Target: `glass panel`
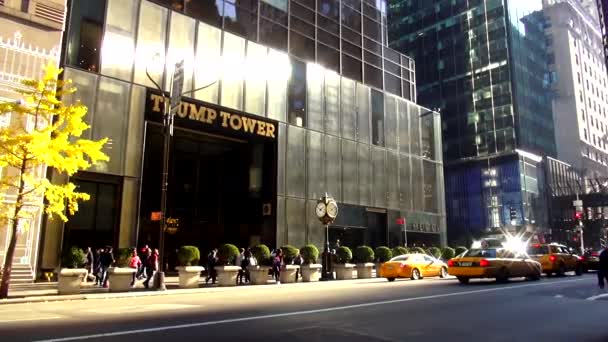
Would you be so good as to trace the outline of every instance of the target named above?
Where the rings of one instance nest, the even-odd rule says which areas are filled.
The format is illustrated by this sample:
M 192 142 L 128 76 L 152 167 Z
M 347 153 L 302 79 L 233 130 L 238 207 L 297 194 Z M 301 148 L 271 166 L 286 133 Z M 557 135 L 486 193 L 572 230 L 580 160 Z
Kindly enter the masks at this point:
M 267 63 L 264 69 L 268 79 L 268 101 L 267 116 L 272 119 L 284 122 L 286 121 L 286 113 L 287 105 L 286 101 L 287 89 L 287 84 L 291 71 L 291 64 L 287 54 L 270 49 L 268 54 Z
M 358 141 L 370 144 L 370 111 L 371 113 L 370 104 L 370 88 L 364 85 L 357 83 L 357 108 L 358 122 L 357 133 Z
M 307 66 L 308 106 L 308 123 L 307 127 L 314 130 L 323 131 L 323 120 L 324 112 L 323 99 L 324 77 L 325 69 L 316 64 L 312 63 L 308 63 Z
M 285 201 L 286 203 L 285 197 L 278 196 L 277 201 L 277 230 L 276 241 L 277 245 L 283 245 L 286 241 L 287 237 L 286 226 L 286 208 Z
M 288 128 L 286 164 L 286 179 L 287 195 L 289 196 L 305 198 L 305 186 L 306 182 L 305 173 L 306 169 L 305 158 L 306 138 L 305 129 L 290 125 Z
M 306 114 L 306 76 L 307 78 L 306 69 L 306 64 L 296 59 L 292 59 L 292 72 L 290 77 L 288 93 L 288 123 L 301 127 L 305 124 Z
M 420 111 L 420 107 L 414 104 L 409 104 L 410 131 L 411 137 L 411 142 L 410 146 L 412 155 L 419 156 L 421 148 L 420 147 L 420 117 L 419 119 Z
M 388 202 L 388 208 L 399 209 L 400 205 L 399 201 L 400 197 L 399 186 L 399 159 L 397 151 L 387 151 L 387 180 Z
M 342 78 L 341 89 L 341 102 L 342 136 L 348 139 L 355 140 L 356 138 L 357 119 L 355 103 L 355 82 L 346 78 Z
M 162 78 L 163 68 L 165 61 L 165 45 L 166 35 L 167 9 L 153 4 L 147 1 L 142 1 L 141 5 L 138 30 L 137 35 L 137 45 L 135 55 L 135 71 L 134 82 L 140 84 L 150 87 L 157 87 L 146 77 L 146 66 L 150 75 L 157 84 L 162 84 Z M 158 59 L 153 63 L 149 62 L 156 57 Z
M 267 48 L 261 45 L 251 42 L 247 42 L 247 53 L 245 73 L 246 82 L 245 99 L 245 110 L 246 112 L 264 116 L 266 85 L 266 77 L 264 67 L 267 56 Z
M 238 110 L 242 110 L 243 92 L 243 68 L 245 60 L 245 39 L 229 33 L 224 32 L 224 41 L 222 55 L 222 61 L 223 65 L 222 70 L 221 95 L 221 105 Z
M 248 39 L 253 40 L 257 40 L 257 13 L 253 13 L 247 10 L 237 7 L 233 4 L 226 2 L 223 14 L 224 14 L 224 27 L 226 30 Z
M 170 89 L 171 81 L 171 76 L 174 70 L 175 64 L 183 60 L 184 62 L 184 74 L 183 91 L 192 90 L 193 66 L 194 54 L 195 20 L 186 16 L 180 14 L 176 12 L 172 12 L 171 19 L 171 26 L 169 38 L 169 45 L 167 59 L 165 85 L 166 89 Z
M 313 199 L 317 199 L 321 197 L 327 189 L 325 188 L 324 162 L 323 134 L 315 131 L 308 131 L 307 140 L 308 151 L 307 152 L 307 166 L 308 172 L 307 176 L 308 186 L 308 198 Z
M 401 153 L 410 153 L 410 146 L 409 127 L 408 106 L 407 102 L 403 101 L 398 101 L 398 131 L 399 149 Z
M 360 204 L 364 206 L 372 205 L 371 198 L 371 179 L 372 179 L 370 159 L 370 145 L 358 143 L 358 167 L 360 198 Z
M 109 140 L 105 146 L 104 151 L 109 157 L 109 161 L 96 164 L 92 169 L 98 172 L 105 173 L 122 174 L 123 156 L 123 152 L 127 135 L 126 131 L 128 115 L 129 92 L 129 88 L 128 84 L 115 80 L 107 78 L 101 78 L 99 84 L 99 88 L 97 96 L 96 114 L 93 119 L 92 130 L 92 138 L 96 140 L 107 137 Z
M 315 207 L 318 201 L 314 200 L 309 200 L 307 203 L 307 208 L 306 213 L 309 218 L 308 221 L 308 226 L 307 243 L 314 244 L 321 252 L 323 249 L 325 237 L 325 227 L 314 217 L 310 218 L 315 211 Z
M 386 167 L 386 150 L 376 147 L 372 147 L 372 154 L 371 158 L 372 162 L 373 182 L 373 186 L 372 190 L 373 194 L 373 205 L 377 207 L 385 207 L 387 200 L 387 190 Z
M 283 26 L 274 23 L 261 17 L 259 25 L 259 41 L 264 44 L 277 49 L 283 50 L 287 50 L 287 29 Z
M 207 102 L 218 104 L 219 88 L 219 79 L 221 75 L 221 59 L 220 55 L 221 51 L 221 30 L 212 26 L 202 23 L 198 23 L 198 30 L 196 58 L 195 73 L 195 85 L 196 89 L 206 86 L 209 86 L 195 93 L 195 98 Z
M 399 156 L 400 160 L 399 170 L 400 182 L 400 209 L 405 210 L 412 210 L 412 198 L 411 177 L 411 173 L 410 156 L 402 154 Z
M 422 161 L 416 158 L 411 158 L 412 172 L 412 189 L 411 194 L 413 201 L 413 209 L 416 211 L 421 211 L 424 209 L 423 194 L 423 186 Z
M 386 122 L 385 126 L 386 138 L 386 147 L 390 149 L 396 150 L 398 149 L 397 128 L 397 102 L 395 97 L 388 95 L 385 98 L 385 118 Z
M 97 82 L 98 76 L 87 72 L 80 71 L 76 69 L 66 68 L 64 74 L 64 79 L 71 79 L 75 88 L 77 88 L 77 92 L 66 95 L 66 103 L 73 103 L 79 101 L 88 108 L 88 110 L 84 120 L 88 125 L 91 125 L 95 116 L 95 103 L 97 92 Z M 88 129 L 83 132 L 81 138 L 86 139 L 92 139 L 92 130 Z
M 434 129 L 433 124 L 434 118 L 434 114 L 428 114 L 421 118 L 421 154 L 423 158 L 434 158 L 435 153 L 434 134 L 433 135 Z
M 190 16 L 209 24 L 217 27 L 221 27 L 222 18 L 220 13 L 224 14 L 223 5 L 223 1 L 219 0 L 198 0 L 196 1 L 185 1 L 186 4 L 185 9 L 185 13 Z M 180 2 L 180 0 L 168 0 L 174 3 L 175 2 Z
M 436 213 L 437 211 L 437 199 L 436 192 L 437 194 L 436 164 L 432 163 L 428 161 L 423 161 L 424 173 L 424 211 Z
M 104 37 L 102 49 L 101 70 L 102 74 L 131 82 L 134 58 L 134 41 L 136 26 L 137 9 L 139 1 L 131 0 L 109 0 L 108 4 L 106 22 L 106 31 Z
M 371 96 L 372 118 L 372 125 L 371 129 L 372 133 L 372 144 L 380 146 L 385 146 L 385 133 L 384 129 L 385 125 L 384 110 L 384 97 L 382 92 L 372 89 Z
M 278 147 L 277 170 L 277 191 L 279 195 L 285 195 L 285 171 L 286 167 L 285 163 L 286 159 L 287 137 L 287 129 L 285 124 L 279 123 Z
M 302 246 L 307 242 L 305 241 L 306 235 L 306 202 L 304 199 L 288 198 L 287 197 L 286 202 L 287 237 L 287 243 L 296 246 Z
M 340 75 L 336 73 L 328 71 L 325 76 L 325 108 L 326 112 L 325 119 L 325 127 L 326 133 L 338 136 L 340 135 L 340 119 L 339 115 L 340 95 Z
M 343 194 L 343 202 L 353 204 L 359 204 L 359 193 L 357 155 L 357 146 L 356 142 L 347 140 L 342 140 L 342 170 L 343 180 L 342 184 Z
M 341 146 L 340 139 L 334 136 L 326 135 L 325 138 L 325 156 L 326 158 L 325 163 L 326 185 L 328 193 L 334 197 L 337 201 L 341 201 L 342 170 L 341 169 Z
M 67 64 L 86 70 L 93 72 L 99 72 L 100 53 L 103 34 L 103 26 L 105 11 L 106 1 L 78 1 L 72 2 L 71 15 L 69 25 L 67 56 Z

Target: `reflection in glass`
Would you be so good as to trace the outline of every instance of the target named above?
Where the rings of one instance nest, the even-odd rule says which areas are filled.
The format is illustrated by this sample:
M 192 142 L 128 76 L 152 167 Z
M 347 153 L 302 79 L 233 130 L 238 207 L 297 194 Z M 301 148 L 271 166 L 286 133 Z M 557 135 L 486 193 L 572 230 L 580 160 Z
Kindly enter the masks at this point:
M 287 232 L 287 242 L 296 246 L 303 246 L 306 242 L 306 202 L 304 199 L 290 198 L 286 198 L 286 210 Z
M 420 117 L 419 119 L 420 113 L 420 107 L 412 103 L 408 103 L 409 108 L 408 113 L 409 111 L 410 127 L 410 138 L 411 138 L 410 142 L 411 154 L 416 156 L 420 156 Z
M 279 121 L 286 122 L 286 113 L 287 105 L 286 101 L 287 91 L 287 83 L 291 74 L 291 63 L 287 54 L 271 49 L 270 49 L 268 54 L 267 63 L 264 68 L 266 74 L 268 78 L 268 100 L 267 117 Z
M 290 125 L 289 124 L 287 133 L 288 139 L 287 144 L 286 165 L 289 165 L 286 168 L 286 192 L 287 196 L 305 198 L 305 188 L 306 180 L 305 176 L 306 170 L 306 130 L 302 128 Z
M 359 204 L 359 194 L 357 154 L 357 142 L 344 139 L 342 141 L 342 176 L 343 202 L 353 204 Z
M 413 201 L 413 209 L 416 211 L 420 211 L 424 210 L 424 203 L 423 199 L 424 189 L 422 165 L 422 160 L 412 157 L 411 159 L 412 173 L 412 183 L 411 194 Z
M 97 82 L 98 76 L 90 73 L 81 71 L 77 69 L 66 68 L 64 72 L 64 78 L 72 80 L 74 86 L 78 91 L 74 93 L 65 95 L 66 104 L 69 103 L 71 104 L 79 101 L 88 108 L 87 113 L 84 118 L 84 120 L 89 126 L 93 123 L 93 119 L 95 116 L 95 104 L 97 88 Z M 92 130 L 89 129 L 84 131 L 81 137 L 85 139 L 92 139 Z
M 372 89 L 371 95 L 372 113 L 372 142 L 374 145 L 383 146 L 385 145 L 384 124 L 384 94 L 378 90 Z
M 421 156 L 424 158 L 430 159 L 434 158 L 435 154 L 434 141 L 434 128 L 433 124 L 434 118 L 434 114 L 429 114 L 421 118 Z
M 326 180 L 326 186 L 327 190 L 337 201 L 341 201 L 342 196 L 341 193 L 342 180 L 341 155 L 341 145 L 339 137 L 327 135 L 325 137 L 325 163 L 324 161 Z
M 429 212 L 437 212 L 437 164 L 435 164 L 425 160 L 423 163 L 424 179 L 424 211 Z
M 357 109 L 358 121 L 357 136 L 359 142 L 370 143 L 370 88 L 357 82 Z
M 220 54 L 221 48 L 221 30 L 212 26 L 199 22 L 198 25 L 198 31 L 195 70 L 195 89 L 207 86 L 207 87 L 196 92 L 194 97 L 200 100 L 216 104 L 218 104 L 219 88 L 219 80 L 221 76 L 221 71 L 222 67 Z
M 386 136 L 386 147 L 390 149 L 397 150 L 398 146 L 397 133 L 397 103 L 396 98 L 387 94 L 385 97 L 385 116 L 386 122 L 385 126 Z
M 355 82 L 346 78 L 342 77 L 341 90 L 340 100 L 341 98 L 341 116 L 342 136 L 348 139 L 355 140 L 356 138 L 357 119 L 355 103 Z
M 243 68 L 245 64 L 245 39 L 229 33 L 225 32 L 222 56 L 222 71 L 221 94 L 221 105 L 238 110 L 242 110 L 243 94 L 243 76 L 244 72 Z
M 288 123 L 301 127 L 306 123 L 306 76 L 307 76 L 305 63 L 295 59 L 291 59 L 292 67 L 292 71 L 289 83 L 288 96 Z
M 402 100 L 398 100 L 398 128 L 399 150 L 402 153 L 410 153 L 410 147 L 409 124 L 408 107 L 408 103 Z
M 134 82 L 140 84 L 150 87 L 155 87 L 146 75 L 146 66 L 150 75 L 157 84 L 162 84 L 163 67 L 165 60 L 165 49 L 166 27 L 168 9 L 156 5 L 146 1 L 142 1 L 140 10 L 139 23 L 137 34 L 137 45 L 135 53 L 135 71 Z M 150 63 L 150 61 L 156 54 L 159 63 Z
M 194 50 L 195 20 L 176 12 L 172 12 L 169 38 L 169 42 L 166 66 L 166 72 L 168 76 L 173 74 L 176 63 L 184 61 L 184 72 L 183 91 L 192 90 Z M 165 88 L 169 90 L 171 83 L 171 77 L 166 77 L 165 82 Z
M 92 72 L 99 72 L 100 53 L 103 34 L 103 25 L 106 5 L 106 1 L 102 0 L 98 1 L 77 1 L 72 3 L 68 37 L 67 64 Z
M 265 103 L 266 83 L 265 65 L 267 56 L 267 48 L 261 45 L 248 41 L 247 44 L 247 52 L 245 72 L 245 82 L 246 86 L 245 95 L 245 110 L 246 112 L 264 116 Z
M 371 155 L 372 155 L 373 189 L 372 187 L 373 197 L 373 205 L 379 207 L 385 207 L 387 203 L 387 190 L 386 157 L 386 150 L 381 148 L 372 146 Z
M 232 32 L 253 41 L 257 40 L 257 13 L 253 13 L 226 1 L 223 13 L 224 19 L 224 28 L 228 31 Z
M 323 100 L 324 79 L 325 69 L 317 64 L 311 63 L 307 63 L 308 111 L 308 123 L 307 127 L 314 130 L 320 131 L 324 131 L 323 122 L 324 111 Z
M 399 209 L 400 205 L 399 201 L 400 197 L 399 186 L 399 161 L 398 152 L 389 150 L 387 153 L 386 176 L 387 180 L 388 207 L 394 209 Z
M 399 163 L 400 191 L 401 195 L 400 208 L 402 210 L 412 210 L 412 200 L 411 171 L 410 158 L 408 155 L 400 154 L 399 159 Z
M 326 133 L 338 136 L 340 135 L 340 75 L 334 72 L 328 71 L 325 75 L 325 129 Z
M 370 157 L 370 146 L 366 144 L 358 143 L 358 171 L 360 198 L 360 205 L 365 206 L 373 205 L 371 200 L 372 182 L 371 164 Z
M 324 134 L 310 130 L 307 133 L 307 145 L 308 149 L 307 154 L 307 165 L 308 199 L 317 199 L 321 197 L 327 189 L 325 185 L 324 152 Z
M 130 0 L 108 0 L 106 27 L 102 48 L 102 64 L 101 68 L 102 74 L 131 82 L 134 57 L 134 41 L 136 26 L 137 24 L 134 18 L 136 18 L 138 1 Z

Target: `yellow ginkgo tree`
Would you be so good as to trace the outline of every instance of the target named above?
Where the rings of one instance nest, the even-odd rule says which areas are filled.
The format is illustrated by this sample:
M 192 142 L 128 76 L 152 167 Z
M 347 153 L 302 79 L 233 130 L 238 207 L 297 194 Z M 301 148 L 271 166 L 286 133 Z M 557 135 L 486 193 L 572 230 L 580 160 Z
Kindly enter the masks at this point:
M 71 104 L 64 103 L 66 96 L 76 91 L 70 81 L 58 79 L 62 71 L 50 63 L 45 66 L 43 79 L 37 80 L 23 80 L 21 89 L 15 90 L 20 96 L 20 101 L 0 103 L 0 118 L 7 122 L 0 130 L 0 229 L 9 229 L 10 241 L 6 252 L 0 287 L 0 298 L 7 298 L 13 258 L 20 228 L 28 228 L 27 223 L 40 207 L 50 217 L 57 216 L 64 221 L 78 210 L 78 200 L 89 200 L 89 194 L 78 192 L 74 183 L 53 184 L 45 176 L 47 166 L 53 168 L 56 172 L 70 176 L 81 170 L 86 170 L 98 161 L 107 161 L 108 157 L 101 151 L 107 139 L 95 141 L 79 138 L 90 126 L 83 120 L 87 112 L 87 107 L 78 102 Z

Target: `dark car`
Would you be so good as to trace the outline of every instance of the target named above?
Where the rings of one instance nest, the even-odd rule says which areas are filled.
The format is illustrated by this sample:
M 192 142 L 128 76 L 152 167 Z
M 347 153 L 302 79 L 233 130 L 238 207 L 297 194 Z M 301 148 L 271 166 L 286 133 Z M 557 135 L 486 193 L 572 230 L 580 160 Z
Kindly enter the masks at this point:
M 586 273 L 590 270 L 598 270 L 599 268 L 599 256 L 601 252 L 601 250 L 587 250 L 583 256 L 582 255 L 581 260 L 583 265 L 583 269 Z

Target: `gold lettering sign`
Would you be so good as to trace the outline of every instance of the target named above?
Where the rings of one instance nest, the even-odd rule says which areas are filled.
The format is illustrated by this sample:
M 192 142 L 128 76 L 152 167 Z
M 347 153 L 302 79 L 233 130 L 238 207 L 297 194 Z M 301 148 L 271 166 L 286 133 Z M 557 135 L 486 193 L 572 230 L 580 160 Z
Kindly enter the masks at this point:
M 274 123 L 263 121 L 238 114 L 224 111 L 219 111 L 215 109 L 207 107 L 201 104 L 185 102 L 181 102 L 177 110 L 176 115 L 181 118 L 230 129 L 236 131 L 268 138 L 276 138 L 275 134 L 276 128 Z M 161 95 L 150 93 L 149 98 L 151 111 L 157 113 L 163 113 L 164 99 Z

